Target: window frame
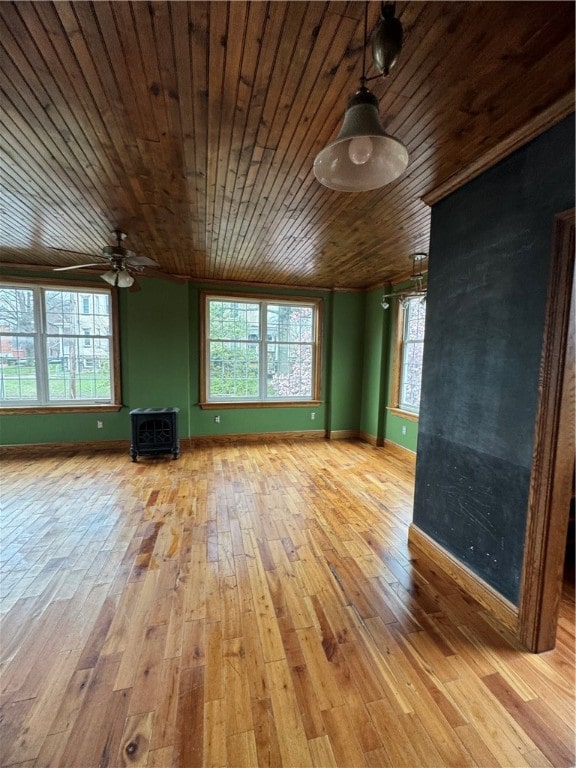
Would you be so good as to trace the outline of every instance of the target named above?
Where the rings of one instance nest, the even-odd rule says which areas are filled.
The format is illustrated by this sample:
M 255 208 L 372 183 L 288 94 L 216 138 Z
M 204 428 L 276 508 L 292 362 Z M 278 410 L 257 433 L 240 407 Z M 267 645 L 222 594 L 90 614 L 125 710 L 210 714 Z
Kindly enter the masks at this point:
M 53 290 L 75 290 L 81 295 L 83 291 L 90 293 L 95 292 L 108 294 L 110 305 L 110 363 L 112 367 L 111 383 L 112 384 L 111 402 L 100 403 L 91 401 L 27 403 L 18 404 L 14 402 L 6 405 L 0 404 L 0 415 L 88 412 L 107 412 L 118 411 L 122 408 L 121 395 L 120 345 L 119 338 L 118 301 L 117 291 L 111 288 L 103 287 L 92 281 L 65 280 L 50 278 L 26 278 L 0 275 L 0 285 L 7 287 L 36 290 L 40 289 Z M 42 315 L 42 322 L 34 332 L 35 345 L 44 338 L 44 322 L 45 314 L 44 293 L 40 292 L 41 302 L 35 301 L 35 312 L 37 321 Z M 44 365 L 46 355 L 42 349 L 39 364 Z M 46 387 L 48 383 L 47 370 L 41 373 Z M 83 335 L 79 335 L 79 340 L 83 340 Z
M 201 409 L 236 408 L 304 407 L 321 404 L 321 378 L 323 299 L 318 297 L 248 293 L 229 293 L 208 290 L 200 292 L 200 400 L 199 405 Z M 209 365 L 208 357 L 209 349 L 208 332 L 209 328 L 208 309 L 210 300 L 234 301 L 260 304 L 259 321 L 261 328 L 263 311 L 270 304 L 280 304 L 313 306 L 315 313 L 314 336 L 312 343 L 312 397 L 307 399 L 267 399 L 263 398 L 221 399 L 208 399 Z M 260 358 L 262 354 L 266 355 L 266 345 L 271 341 L 262 337 L 258 341 Z M 265 373 L 260 370 L 260 382 Z
M 398 299 L 394 331 L 392 375 L 390 402 L 387 408 L 389 412 L 415 422 L 419 421 L 419 411 L 412 410 L 401 404 L 402 380 L 402 376 L 404 367 L 405 335 L 405 330 L 407 323 L 408 311 Z M 411 297 L 406 297 L 408 301 L 420 301 L 422 297 Z M 409 343 L 425 343 L 425 338 L 421 341 Z

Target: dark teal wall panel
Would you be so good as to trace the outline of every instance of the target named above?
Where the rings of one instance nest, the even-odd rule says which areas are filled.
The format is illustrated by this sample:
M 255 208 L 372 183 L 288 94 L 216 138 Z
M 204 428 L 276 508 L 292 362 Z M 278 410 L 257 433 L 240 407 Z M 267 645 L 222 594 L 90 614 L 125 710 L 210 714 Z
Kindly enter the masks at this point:
M 435 206 L 432 211 L 426 335 L 415 496 L 414 523 L 506 597 L 517 604 L 521 572 L 538 390 L 538 385 L 554 215 L 574 206 L 574 120 L 570 117 Z

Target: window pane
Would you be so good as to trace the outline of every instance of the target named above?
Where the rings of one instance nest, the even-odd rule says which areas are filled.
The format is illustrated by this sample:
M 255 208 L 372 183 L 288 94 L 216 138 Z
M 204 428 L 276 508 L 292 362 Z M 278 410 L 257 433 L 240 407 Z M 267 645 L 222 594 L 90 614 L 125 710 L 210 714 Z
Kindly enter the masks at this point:
M 209 335 L 210 339 L 234 340 L 258 340 L 260 336 L 259 309 L 259 304 L 234 301 L 225 301 L 215 300 L 209 302 Z
M 402 350 L 402 359 L 399 403 L 400 407 L 417 413 L 420 405 L 421 382 L 425 323 L 426 306 L 418 296 L 408 300 L 405 306 L 404 335 Z
M 405 343 L 403 370 L 402 374 L 401 403 L 402 406 L 407 406 L 414 410 L 418 410 L 420 401 L 421 379 L 422 371 L 423 345 L 421 342 Z
M 34 308 L 34 298 L 32 289 L 25 289 L 6 287 L 0 288 L 0 332 L 25 333 L 32 333 L 35 331 Z
M 209 344 L 209 398 L 257 398 L 259 394 L 259 380 L 258 343 L 238 341 L 222 342 L 212 340 Z
M 78 291 L 46 290 L 45 294 L 46 310 L 46 329 L 49 334 L 74 335 L 83 334 L 86 328 L 91 335 L 110 335 L 110 302 L 108 294 L 95 292 L 90 295 L 91 301 L 86 302 L 85 290 L 83 297 Z
M 268 343 L 267 348 L 267 396 L 277 398 L 312 397 L 313 350 L 311 345 L 297 344 Z
M 281 305 L 269 305 L 267 311 L 267 341 L 313 342 L 313 332 L 314 310 L 311 306 L 289 305 L 279 304 Z
M 112 401 L 112 386 L 110 366 L 110 340 L 88 338 L 89 346 L 85 346 L 87 339 L 59 337 L 48 337 L 47 342 L 49 400 L 54 401 L 85 400 L 99 400 Z
M 426 306 L 419 298 L 408 300 L 408 305 L 406 311 L 405 336 L 405 340 L 424 340 L 425 314 Z
M 33 337 L 21 336 L 17 337 L 0 334 L 0 401 L 14 401 L 18 400 L 32 402 L 38 399 L 36 371 L 36 366 Z

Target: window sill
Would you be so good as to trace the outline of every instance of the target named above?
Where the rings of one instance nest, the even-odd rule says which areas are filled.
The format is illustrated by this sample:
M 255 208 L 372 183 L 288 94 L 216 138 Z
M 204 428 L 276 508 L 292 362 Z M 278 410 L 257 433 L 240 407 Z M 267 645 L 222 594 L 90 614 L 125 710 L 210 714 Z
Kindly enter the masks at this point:
M 419 414 L 404 410 L 397 407 L 387 406 L 387 411 L 394 415 L 405 419 L 410 421 L 417 422 L 419 421 Z
M 307 401 L 254 401 L 232 402 L 203 402 L 199 403 L 199 407 L 204 410 L 226 409 L 269 408 L 287 407 L 291 408 L 296 407 L 318 407 L 322 405 L 322 401 L 318 400 L 311 400 Z
M 123 405 L 119 404 L 105 404 L 99 405 L 95 404 L 75 405 L 62 405 L 48 406 L 44 405 L 30 406 L 20 406 L 0 407 L 0 415 L 16 415 L 66 413 L 93 412 L 115 412 L 120 411 Z

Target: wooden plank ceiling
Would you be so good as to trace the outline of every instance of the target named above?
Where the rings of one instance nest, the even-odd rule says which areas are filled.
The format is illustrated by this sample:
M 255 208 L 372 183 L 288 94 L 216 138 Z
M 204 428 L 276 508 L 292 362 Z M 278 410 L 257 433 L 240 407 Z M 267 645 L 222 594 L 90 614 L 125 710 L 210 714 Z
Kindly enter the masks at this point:
M 397 2 L 396 11 L 405 28 L 405 46 L 392 75 L 371 82 L 387 130 L 408 145 L 410 166 L 398 181 L 378 191 L 348 194 L 322 188 L 313 175 L 313 158 L 338 132 L 348 97 L 357 89 L 361 72 L 364 2 L 228 2 L 0 2 L 2 187 L 1 262 L 58 266 L 84 262 L 114 240 L 109 233 L 117 227 L 128 233 L 127 247 L 157 260 L 165 272 L 195 278 L 358 289 L 393 281 L 410 271 L 409 253 L 428 249 L 430 211 L 420 198 L 492 150 L 534 117 L 572 99 L 574 84 L 574 4 L 570 2 Z M 377 23 L 381 3 L 369 2 L 369 30 Z

